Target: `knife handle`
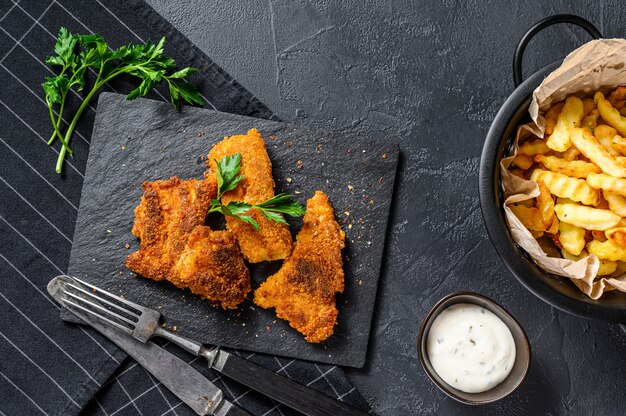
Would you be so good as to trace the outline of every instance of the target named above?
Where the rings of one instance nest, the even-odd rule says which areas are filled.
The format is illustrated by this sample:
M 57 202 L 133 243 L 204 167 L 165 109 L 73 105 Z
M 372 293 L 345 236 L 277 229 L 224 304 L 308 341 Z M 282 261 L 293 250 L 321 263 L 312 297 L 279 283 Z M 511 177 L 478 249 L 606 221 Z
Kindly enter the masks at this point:
M 294 381 L 232 354 L 220 350 L 212 364 L 212 367 L 228 377 L 252 389 L 288 406 L 308 416 L 364 416 L 368 414 L 352 407 L 338 400 L 331 398 L 308 387 L 301 385 Z
M 227 416 L 252 416 L 251 414 L 244 410 L 242 408 L 235 405 L 231 405 L 231 407 L 222 415 Z

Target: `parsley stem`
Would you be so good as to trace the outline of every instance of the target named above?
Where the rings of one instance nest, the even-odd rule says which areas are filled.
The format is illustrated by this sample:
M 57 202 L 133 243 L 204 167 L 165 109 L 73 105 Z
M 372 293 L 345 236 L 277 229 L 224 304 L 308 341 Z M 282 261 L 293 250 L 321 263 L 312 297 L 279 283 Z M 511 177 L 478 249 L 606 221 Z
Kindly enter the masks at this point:
M 71 155 L 73 155 L 73 151 L 69 148 L 69 146 L 67 142 L 63 137 L 61 132 L 59 131 L 58 126 L 55 122 L 53 110 L 51 105 L 49 105 L 49 110 L 50 116 L 53 122 L 52 122 L 55 132 L 51 139 L 51 140 L 48 144 L 50 145 L 52 140 L 55 138 L 55 135 L 58 135 L 59 139 L 63 145 L 62 150 L 63 151 L 67 151 Z
M 84 111 L 87 107 L 91 99 L 99 88 L 97 81 L 94 87 L 85 98 L 78 109 L 66 133 L 65 138 L 65 146 L 61 150 L 58 157 L 56 166 L 55 170 L 59 175 L 62 171 L 63 162 L 69 145 L 69 142 L 80 117 Z M 98 78 L 101 77 L 99 73 Z

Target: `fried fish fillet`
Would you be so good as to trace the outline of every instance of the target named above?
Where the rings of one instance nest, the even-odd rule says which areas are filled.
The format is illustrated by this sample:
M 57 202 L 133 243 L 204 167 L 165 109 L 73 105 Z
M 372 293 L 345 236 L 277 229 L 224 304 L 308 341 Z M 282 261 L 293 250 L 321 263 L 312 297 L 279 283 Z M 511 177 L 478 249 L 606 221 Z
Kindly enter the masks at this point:
M 140 250 L 127 256 L 126 266 L 136 273 L 154 280 L 162 280 L 167 279 L 172 268 L 178 259 L 186 244 L 190 233 L 197 225 L 203 225 L 211 201 L 216 195 L 216 184 L 210 179 L 195 180 L 180 180 L 177 176 L 169 179 L 143 183 L 142 187 L 144 191 L 140 204 L 135 208 L 135 221 L 131 232 L 140 239 Z
M 240 174 L 245 177 L 234 190 L 224 193 L 221 199 L 223 204 L 227 204 L 232 201 L 238 201 L 253 204 L 260 203 L 274 196 L 274 181 L 272 175 L 272 165 L 266 150 L 265 143 L 259 132 L 255 129 L 251 129 L 246 135 L 239 135 L 228 137 L 213 147 L 207 158 L 207 165 L 210 170 L 210 176 L 217 188 L 217 162 L 226 155 L 241 153 L 241 167 Z M 260 211 L 254 209 L 249 212 L 259 225 L 261 230 L 256 230 L 253 226 L 233 217 L 226 217 L 227 227 L 236 237 L 244 257 L 251 263 L 283 259 L 289 255 L 293 244 L 292 239 L 288 226 L 267 219 Z
M 171 276 L 168 280 L 177 286 L 183 288 L 189 288 L 191 292 L 199 295 L 216 305 L 220 305 L 223 309 L 234 308 L 243 301 L 250 289 L 250 276 L 249 271 L 245 264 L 236 240 L 230 231 L 213 231 L 207 226 L 199 226 L 194 228 L 188 239 L 187 244 L 179 259 L 173 268 Z
M 255 292 L 254 302 L 259 306 L 265 308 L 275 308 L 277 317 L 288 321 L 291 326 L 303 334 L 308 342 L 317 343 L 325 340 L 332 335 L 338 314 L 335 297 L 337 292 L 342 292 L 344 288 L 344 275 L 341 251 L 345 246 L 345 234 L 335 219 L 333 209 L 324 193 L 318 190 L 313 197 L 307 201 L 307 208 L 303 226 L 297 237 L 293 251 L 276 274 L 269 277 Z
M 132 229 L 133 234 L 140 238 L 140 249 L 127 257 L 126 264 L 129 269 L 138 274 L 154 280 L 168 280 L 180 287 L 187 287 L 193 292 L 227 308 L 235 307 L 250 290 L 249 274 L 233 237 L 227 232 L 211 232 L 209 228 L 202 226 L 211 201 L 216 195 L 216 185 L 211 179 L 195 180 L 184 180 L 174 177 L 170 179 L 143 183 L 144 194 L 140 204 L 135 210 L 135 222 Z

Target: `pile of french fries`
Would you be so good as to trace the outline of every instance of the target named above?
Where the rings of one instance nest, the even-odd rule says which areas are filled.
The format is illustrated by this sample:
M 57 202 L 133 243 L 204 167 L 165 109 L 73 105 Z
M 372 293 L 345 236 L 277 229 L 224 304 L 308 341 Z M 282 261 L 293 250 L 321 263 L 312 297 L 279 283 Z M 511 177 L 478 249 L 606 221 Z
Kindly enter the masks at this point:
M 571 95 L 566 100 L 552 106 L 545 114 L 545 130 L 544 139 L 532 136 L 519 143 L 519 149 L 509 168 L 512 174 L 537 183 L 539 190 L 538 197 L 509 206 L 513 212 L 536 239 L 550 238 L 566 259 L 579 260 L 593 254 L 600 258 L 600 266 L 597 276 L 604 276 L 626 272 L 626 85 L 615 89 L 607 96 L 598 90 L 592 98 L 581 98 Z

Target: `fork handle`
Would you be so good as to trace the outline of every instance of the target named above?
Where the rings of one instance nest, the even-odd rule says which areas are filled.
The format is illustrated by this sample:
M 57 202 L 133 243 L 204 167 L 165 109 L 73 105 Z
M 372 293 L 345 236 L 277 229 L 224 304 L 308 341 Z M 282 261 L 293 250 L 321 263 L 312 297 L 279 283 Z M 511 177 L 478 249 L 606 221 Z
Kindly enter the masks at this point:
M 211 365 L 216 370 L 230 378 L 252 389 L 286 405 L 308 416 L 325 416 L 329 415 L 340 416 L 364 416 L 368 414 L 352 407 L 338 400 L 334 399 L 308 387 L 301 385 L 296 382 L 242 358 L 219 349 Z

